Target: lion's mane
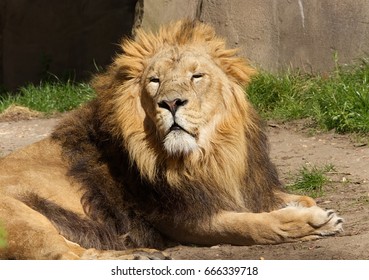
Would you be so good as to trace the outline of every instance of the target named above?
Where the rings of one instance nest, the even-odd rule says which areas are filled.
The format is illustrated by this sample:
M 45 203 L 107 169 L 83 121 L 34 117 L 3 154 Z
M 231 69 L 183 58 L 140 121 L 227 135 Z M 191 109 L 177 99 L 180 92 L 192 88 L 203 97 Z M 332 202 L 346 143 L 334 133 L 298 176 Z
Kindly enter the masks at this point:
M 69 174 L 82 184 L 85 193 L 82 199 L 83 206 L 90 219 L 103 226 L 97 227 L 95 237 L 77 237 L 72 225 L 63 224 L 57 216 L 51 217 L 69 239 L 77 241 L 85 247 L 107 248 L 117 249 L 129 246 L 146 246 L 161 247 L 165 239 L 152 225 L 168 221 L 173 224 L 189 221 L 194 217 L 205 220 L 211 215 L 221 209 L 225 210 L 259 212 L 272 210 L 279 203 L 272 192 L 281 186 L 276 171 L 268 156 L 268 144 L 259 118 L 245 97 L 244 88 L 254 71 L 244 60 L 236 56 L 236 50 L 226 48 L 224 41 L 216 36 L 214 30 L 207 25 L 197 22 L 183 21 L 161 29 L 157 34 L 139 31 L 134 40 L 124 40 L 122 44 L 122 54 L 117 55 L 113 63 L 105 73 L 95 77 L 93 85 L 98 95 L 97 98 L 68 116 L 57 128 L 51 137 L 61 144 L 64 156 L 69 163 Z M 180 47 L 185 45 L 203 46 L 214 62 L 225 74 L 232 87 L 234 99 L 225 101 L 229 112 L 217 126 L 211 141 L 198 152 L 186 155 L 169 155 L 163 152 L 162 144 L 157 140 L 155 128 L 148 120 L 142 107 L 142 77 L 146 70 L 148 60 L 166 46 Z

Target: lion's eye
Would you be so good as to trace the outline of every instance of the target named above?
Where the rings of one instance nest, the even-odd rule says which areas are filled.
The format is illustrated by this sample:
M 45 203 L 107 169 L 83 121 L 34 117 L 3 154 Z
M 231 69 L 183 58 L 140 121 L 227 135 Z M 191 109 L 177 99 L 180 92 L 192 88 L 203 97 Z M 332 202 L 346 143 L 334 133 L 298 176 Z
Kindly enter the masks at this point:
M 191 78 L 193 80 L 200 79 L 205 75 L 202 73 L 195 73 L 197 74 L 193 74 Z
M 157 77 L 150 77 L 149 80 L 151 83 L 160 83 L 160 79 Z

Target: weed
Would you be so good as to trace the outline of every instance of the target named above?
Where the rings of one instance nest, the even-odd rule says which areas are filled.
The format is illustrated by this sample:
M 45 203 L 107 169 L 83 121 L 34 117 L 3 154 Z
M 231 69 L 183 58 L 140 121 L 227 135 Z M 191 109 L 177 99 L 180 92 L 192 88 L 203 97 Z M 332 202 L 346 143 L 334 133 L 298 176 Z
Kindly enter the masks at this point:
M 5 231 L 1 226 L 1 223 L 0 225 L 0 248 L 2 248 L 6 247 L 7 244 L 6 239 L 7 235 Z
M 297 175 L 297 179 L 292 183 L 286 186 L 287 190 L 298 193 L 299 194 L 306 195 L 310 196 L 314 198 L 321 196 L 324 192 L 322 187 L 327 184 L 329 180 L 325 173 L 327 173 L 334 170 L 334 166 L 332 164 L 328 164 L 322 167 L 312 166 L 307 166 L 309 165 L 304 166 L 298 171 Z
M 318 75 L 310 75 L 298 73 L 289 73 L 282 75 L 273 75 L 269 73 L 262 72 L 254 78 L 247 89 L 247 93 L 251 102 L 254 104 L 264 117 L 271 119 L 286 121 L 295 119 L 312 118 L 319 127 L 328 130 L 334 129 L 340 133 L 352 132 L 369 133 L 369 60 L 363 59 L 360 64 L 352 66 L 340 66 L 336 64 L 335 72 L 328 76 Z
M 354 146 L 359 147 L 365 146 L 369 146 L 369 136 L 368 134 L 358 133 L 353 133 L 350 135 L 350 139 L 354 144 Z
M 45 82 L 38 85 L 39 86 L 31 85 L 21 88 L 17 94 L 13 95 L 0 96 L 0 113 L 12 104 L 14 104 L 27 107 L 34 110 L 47 113 L 60 112 L 68 111 L 77 107 L 82 103 L 90 99 L 94 96 L 94 92 L 88 84 L 82 83 L 76 83 L 68 82 L 64 83 L 60 82 Z

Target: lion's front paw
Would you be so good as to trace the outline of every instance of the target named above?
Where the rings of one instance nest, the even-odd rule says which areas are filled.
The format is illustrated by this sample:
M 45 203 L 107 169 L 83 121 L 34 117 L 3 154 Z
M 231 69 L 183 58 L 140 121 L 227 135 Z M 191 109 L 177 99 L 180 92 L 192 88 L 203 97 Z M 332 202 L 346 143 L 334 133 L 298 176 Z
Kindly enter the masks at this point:
M 277 232 L 284 238 L 284 241 L 311 240 L 327 236 L 336 234 L 342 231 L 343 219 L 338 216 L 333 210 L 324 210 L 316 205 L 308 208 L 304 207 L 288 206 L 288 207 L 272 212 L 274 217 L 278 220 Z
M 313 207 L 309 209 L 313 210 L 312 211 L 312 217 L 311 226 L 316 229 L 315 235 L 316 234 L 322 236 L 326 236 L 333 235 L 335 234 L 343 231 L 343 219 L 338 216 L 335 212 L 334 210 L 324 210 L 316 206 Z

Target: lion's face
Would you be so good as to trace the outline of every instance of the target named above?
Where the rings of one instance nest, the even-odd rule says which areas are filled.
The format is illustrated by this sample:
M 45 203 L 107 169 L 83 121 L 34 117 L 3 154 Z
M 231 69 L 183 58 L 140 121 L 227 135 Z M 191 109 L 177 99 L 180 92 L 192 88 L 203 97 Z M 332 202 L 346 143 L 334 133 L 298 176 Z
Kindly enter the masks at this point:
M 242 178 L 245 168 L 243 159 L 247 157 L 246 134 L 258 128 L 254 125 L 255 115 L 245 97 L 244 87 L 249 81 L 255 71 L 247 65 L 245 60 L 237 56 L 237 50 L 227 48 L 224 40 L 216 36 L 213 28 L 205 24 L 186 21 L 180 22 L 160 29 L 157 34 L 138 30 L 134 40 L 125 40 L 122 44 L 122 54 L 118 55 L 106 73 L 97 77 L 93 82 L 101 105 L 99 111 L 104 126 L 116 141 L 122 141 L 122 145 L 128 152 L 131 161 L 135 163 L 143 176 L 153 182 L 157 180 L 158 172 L 165 170 L 167 179 L 170 184 L 180 186 L 183 178 L 202 178 L 209 183 L 229 186 L 232 180 L 235 187 L 240 183 L 237 178 Z M 218 170 L 222 170 L 219 182 L 214 182 Z M 205 173 L 213 174 L 211 183 Z M 205 174 L 191 174 L 196 170 Z M 192 170 L 185 176 L 181 175 L 185 171 Z M 201 162 L 203 168 L 197 168 Z
M 214 62 L 206 52 L 199 49 L 184 46 L 165 49 L 155 55 L 150 61 L 142 80 L 144 89 L 141 100 L 142 104 L 150 123 L 155 127 L 159 138 L 168 154 L 187 154 L 201 148 L 202 143 L 206 143 L 216 125 L 225 109 L 224 98 L 231 98 L 227 84 L 227 80 L 224 73 Z

